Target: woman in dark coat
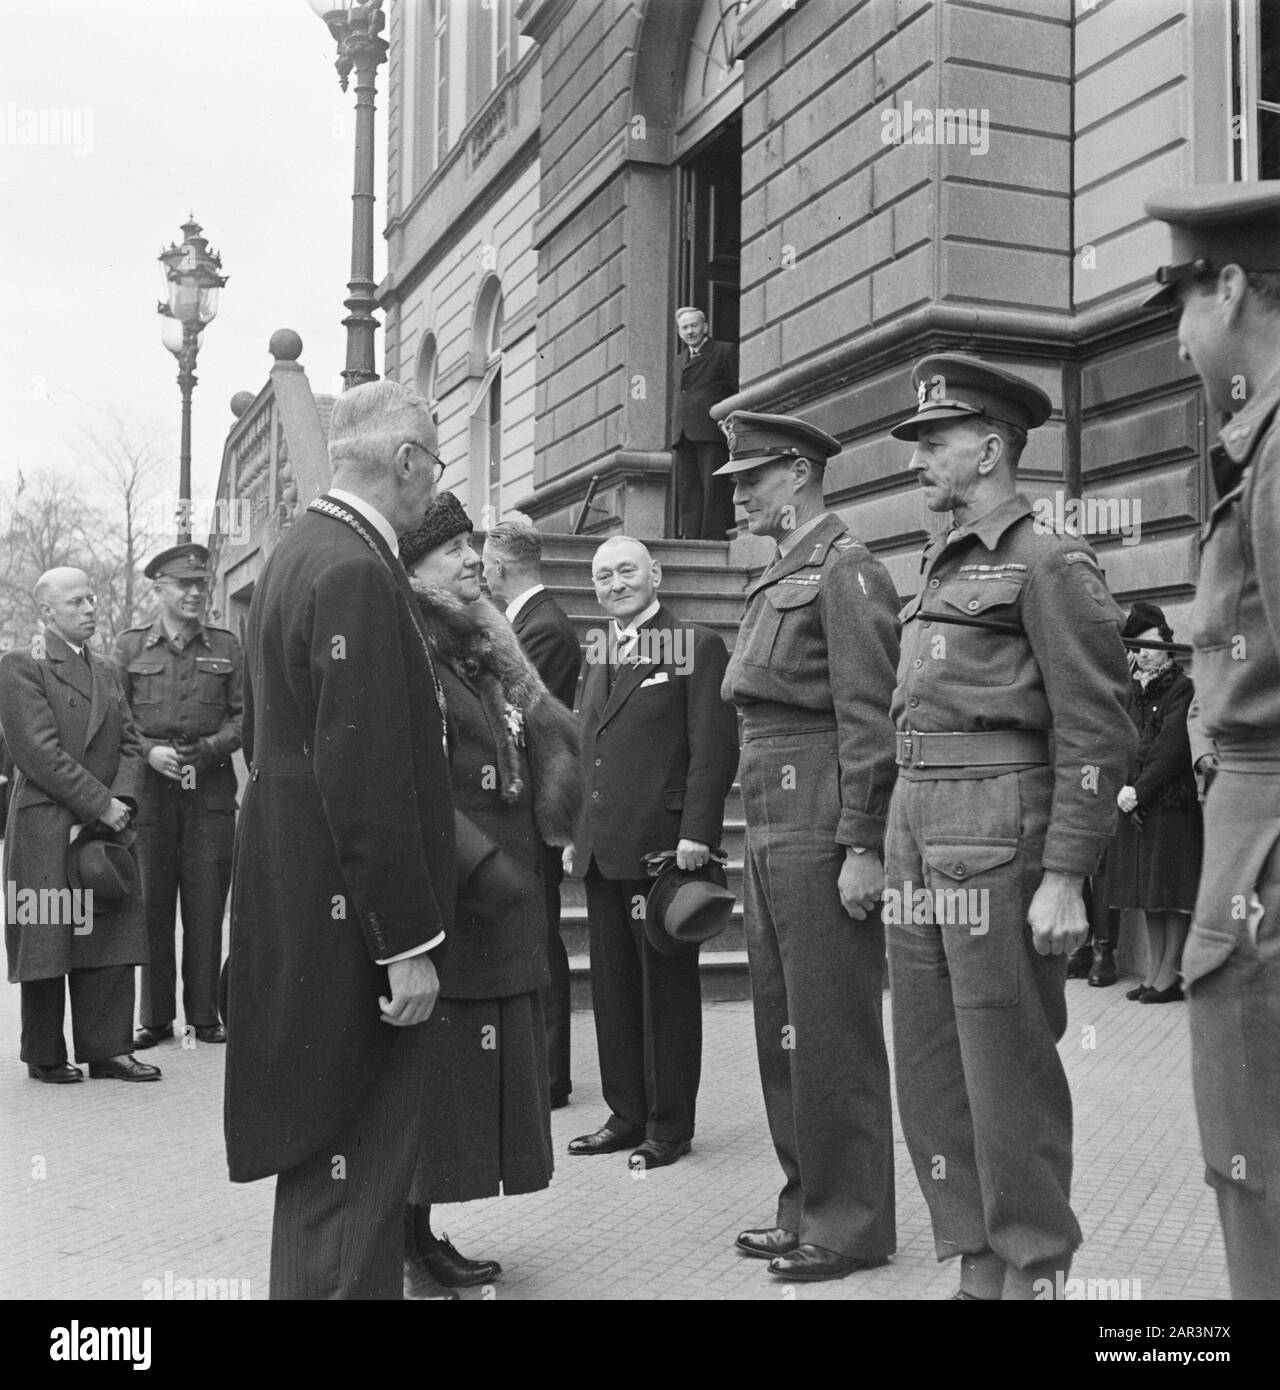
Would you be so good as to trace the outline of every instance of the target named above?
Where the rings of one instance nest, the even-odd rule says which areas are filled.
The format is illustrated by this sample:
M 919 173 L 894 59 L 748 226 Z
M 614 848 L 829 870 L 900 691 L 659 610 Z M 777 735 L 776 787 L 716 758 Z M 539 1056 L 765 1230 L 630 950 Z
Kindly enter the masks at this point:
M 432 1061 L 426 1101 L 428 1118 L 406 1219 L 406 1275 L 413 1291 L 489 1282 L 501 1269 L 495 1261 L 468 1261 L 430 1228 L 430 1205 L 543 1189 L 552 1175 L 545 1033 L 539 991 L 549 982 L 541 843 L 568 845 L 582 798 L 575 717 L 546 690 L 503 614 L 480 594 L 481 560 L 469 542 L 472 524 L 457 499 L 445 492 L 432 503 L 418 529 L 401 539 L 401 550 L 434 652 L 446 703 L 452 790 L 459 821 L 460 898 L 455 926 L 436 955 L 440 999 L 426 1027 L 432 1031 Z M 479 862 L 485 867 L 467 882 L 468 869 Z
M 1126 996 L 1143 1003 L 1167 1003 L 1183 998 L 1178 978 L 1182 952 L 1197 891 L 1202 858 L 1203 828 L 1187 733 L 1187 712 L 1194 693 L 1192 682 L 1165 651 L 1139 648 L 1134 663 L 1130 710 L 1139 732 L 1139 750 L 1116 801 L 1122 813 L 1108 857 L 1107 886 L 1110 905 L 1122 909 L 1144 910 L 1150 952 L 1146 978 Z M 1172 642 L 1172 632 L 1161 609 L 1150 603 L 1137 603 L 1122 630 L 1125 638 Z

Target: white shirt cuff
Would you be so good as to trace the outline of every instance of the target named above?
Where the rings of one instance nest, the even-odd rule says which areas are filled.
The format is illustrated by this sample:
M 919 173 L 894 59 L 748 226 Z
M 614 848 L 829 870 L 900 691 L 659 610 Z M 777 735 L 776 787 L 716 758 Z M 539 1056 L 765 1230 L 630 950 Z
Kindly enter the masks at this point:
M 388 958 L 378 960 L 376 963 L 384 966 L 410 958 L 435 948 L 445 940 L 445 932 L 439 932 L 433 939 L 424 944 Z

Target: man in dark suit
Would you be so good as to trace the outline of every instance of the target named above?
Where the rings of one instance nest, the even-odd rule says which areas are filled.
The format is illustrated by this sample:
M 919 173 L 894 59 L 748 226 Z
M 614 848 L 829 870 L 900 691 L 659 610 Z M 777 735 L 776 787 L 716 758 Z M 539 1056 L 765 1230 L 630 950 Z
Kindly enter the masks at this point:
M 728 460 L 727 442 L 709 412 L 712 405 L 738 392 L 737 349 L 732 345 L 711 340 L 705 314 L 698 308 L 682 307 L 676 313 L 677 330 L 685 346 L 678 355 L 679 385 L 672 433 L 676 492 L 679 512 L 677 534 L 688 539 L 723 539 L 733 522 L 732 486 L 712 474 Z
M 530 660 L 553 695 L 572 711 L 582 660 L 581 646 L 566 614 L 540 580 L 541 538 L 536 528 L 524 522 L 507 521 L 490 528 L 483 549 L 483 576 L 494 600 L 505 606 L 506 615 Z M 543 844 L 543 863 L 547 924 L 547 947 L 552 980 L 541 999 L 547 1038 L 551 1108 L 565 1107 L 572 1089 L 570 1066 L 570 975 L 567 952 L 560 932 L 561 912 L 562 852 L 557 848 Z
M 603 1128 L 570 1141 L 569 1153 L 589 1156 L 633 1147 L 631 1166 L 653 1168 L 673 1163 L 691 1148 L 701 1059 L 701 1005 L 698 952 L 664 955 L 650 945 L 643 930 L 644 904 L 649 885 L 642 859 L 649 852 L 676 849 L 679 868 L 701 868 L 721 839 L 725 802 L 738 765 L 736 715 L 719 693 L 728 658 L 722 638 L 705 628 L 679 620 L 655 598 L 662 572 L 643 544 L 628 537 L 612 537 L 599 548 L 592 563 L 598 604 L 613 618 L 607 631 L 592 633 L 582 701 L 582 755 L 588 796 L 574 848 L 574 870 L 585 874 L 589 918 L 593 1002 L 603 1093 L 611 1112 Z
M 143 766 L 140 742 L 113 669 L 91 653 L 87 645 L 96 628 L 96 600 L 84 571 L 59 567 L 42 575 L 34 594 L 44 626 L 29 648 L 11 650 L 0 659 L 0 719 L 16 770 L 5 846 L 6 934 L 10 981 L 21 983 L 22 1053 L 30 1078 L 54 1084 L 83 1081 L 83 1071 L 68 1063 L 63 1028 L 66 993 L 70 993 L 75 1054 L 89 1065 L 90 1077 L 138 1081 L 160 1080 L 161 1072 L 130 1055 L 134 1001 L 134 965 L 147 962 L 146 924 L 135 866 L 124 869 L 120 887 L 134 886 L 107 910 L 70 882 L 69 836 L 76 826 L 124 833 L 136 808 Z
M 230 1177 L 242 1183 L 277 1173 L 271 1268 L 272 1298 L 399 1298 L 403 1287 L 403 1217 L 424 1118 L 426 1021 L 439 984 L 429 952 L 452 924 L 456 861 L 442 694 L 397 549 L 397 535 L 418 525 L 442 468 L 427 402 L 396 382 L 357 386 L 338 399 L 329 424 L 333 486 L 287 529 L 257 583 L 249 616 L 243 738 L 251 770 L 236 846 L 229 960 L 225 1121 Z

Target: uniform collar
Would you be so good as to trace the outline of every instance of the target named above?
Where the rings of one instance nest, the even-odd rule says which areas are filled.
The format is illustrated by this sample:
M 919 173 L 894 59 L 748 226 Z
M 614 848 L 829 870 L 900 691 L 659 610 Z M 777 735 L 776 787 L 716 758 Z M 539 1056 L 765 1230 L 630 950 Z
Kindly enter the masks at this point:
M 1259 439 L 1280 406 L 1280 369 L 1276 370 L 1253 398 L 1223 426 L 1218 435 L 1218 443 L 1209 453 L 1217 497 L 1221 500 L 1236 489 L 1256 447 Z
M 1024 517 L 1033 514 L 1033 508 L 1025 495 L 1019 492 L 1006 500 L 980 518 L 963 526 L 957 531 L 940 534 L 927 543 L 925 550 L 926 563 L 952 544 L 971 536 L 976 536 L 988 550 L 994 551 L 1006 531 Z
M 799 543 L 802 539 L 815 529 L 825 516 L 831 514 L 824 512 L 820 512 L 808 521 L 783 536 L 777 545 L 779 559 L 785 558 Z
M 749 600 L 757 591 L 801 569 L 823 564 L 829 550 L 836 541 L 849 532 L 845 524 L 835 513 L 823 512 L 814 521 L 812 527 L 804 536 L 804 543 L 793 546 L 785 555 L 780 555 L 757 579 L 746 592 Z
M 164 627 L 162 616 L 157 616 L 149 627 L 147 636 L 143 645 L 145 650 L 160 643 L 168 641 L 168 635 Z M 184 643 L 184 648 L 197 640 L 202 642 L 208 648 L 212 648 L 205 627 L 202 623 L 188 642 Z

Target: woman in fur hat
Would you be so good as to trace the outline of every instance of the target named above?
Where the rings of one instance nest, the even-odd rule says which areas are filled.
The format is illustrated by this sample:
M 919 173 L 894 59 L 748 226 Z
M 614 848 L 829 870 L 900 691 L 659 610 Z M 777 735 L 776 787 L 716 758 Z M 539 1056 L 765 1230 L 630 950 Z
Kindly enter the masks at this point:
M 1145 979 L 1126 996 L 1145 1004 L 1171 1003 L 1183 998 L 1179 979 L 1182 951 L 1197 893 L 1202 857 L 1203 829 L 1185 718 L 1194 693 L 1192 682 L 1165 650 L 1137 648 L 1133 660 L 1130 711 L 1140 735 L 1138 753 L 1116 801 L 1122 814 L 1108 856 L 1106 885 L 1112 907 L 1144 910 L 1148 940 L 1148 967 Z M 1132 608 L 1121 635 L 1127 639 L 1172 642 L 1173 634 L 1160 607 L 1141 601 Z
M 441 993 L 429 1023 L 434 1046 L 426 1102 L 429 1117 L 406 1216 L 406 1276 L 421 1297 L 439 1283 L 449 1288 L 489 1282 L 501 1271 L 497 1261 L 466 1260 L 430 1227 L 430 1205 L 543 1189 L 552 1173 L 546 1046 L 539 991 L 549 980 L 540 842 L 568 845 L 581 801 L 577 721 L 570 711 L 547 691 L 502 612 L 480 593 L 481 560 L 470 544 L 471 522 L 453 494 L 443 493 L 430 505 L 419 528 L 400 539 L 401 554 L 417 596 L 446 701 L 452 788 L 459 829 L 460 894 L 456 922 L 436 956 Z

